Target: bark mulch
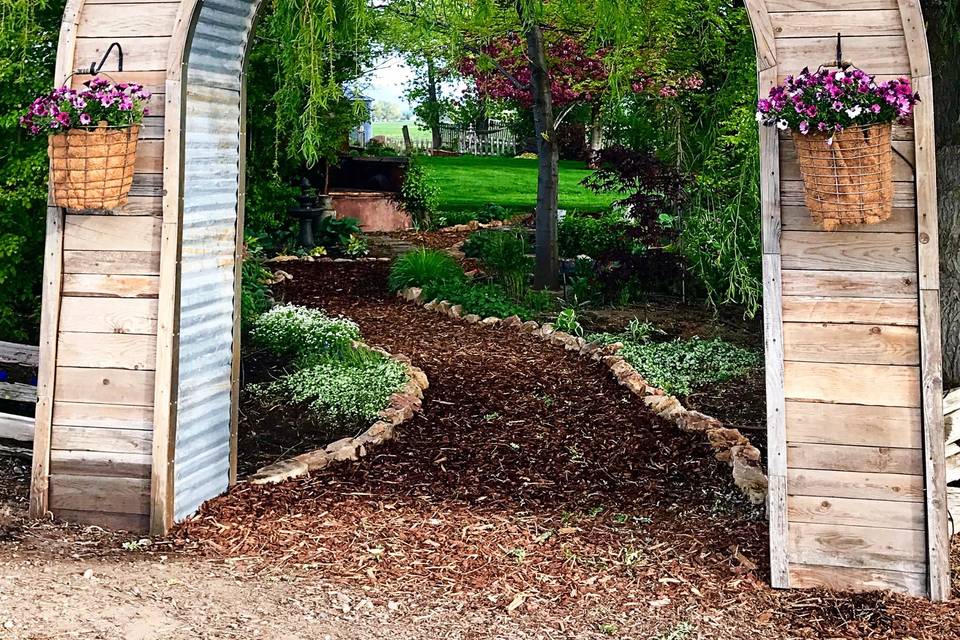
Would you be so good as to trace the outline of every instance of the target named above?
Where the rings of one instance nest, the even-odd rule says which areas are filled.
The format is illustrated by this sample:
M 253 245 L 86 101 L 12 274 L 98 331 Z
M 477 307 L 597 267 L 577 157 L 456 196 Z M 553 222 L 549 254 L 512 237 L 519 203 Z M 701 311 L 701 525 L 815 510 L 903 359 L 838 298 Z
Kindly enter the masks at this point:
M 375 450 L 359 462 L 341 464 L 307 478 L 271 486 L 238 485 L 228 494 L 211 502 L 175 532 L 175 544 L 268 574 L 307 570 L 366 590 L 377 599 L 435 597 L 465 610 L 494 610 L 555 628 L 557 637 L 695 638 L 878 637 L 952 638 L 960 636 L 960 607 L 887 594 L 849 595 L 822 591 L 778 592 L 767 587 L 767 530 L 763 514 L 742 500 L 729 479 L 729 469 L 712 460 L 705 444 L 654 417 L 638 400 L 615 384 L 606 370 L 520 334 L 466 325 L 398 302 L 385 291 L 386 264 L 290 263 L 292 279 L 276 292 L 286 300 L 346 315 L 360 323 L 367 342 L 410 357 L 431 379 L 422 414 L 402 427 L 396 440 Z

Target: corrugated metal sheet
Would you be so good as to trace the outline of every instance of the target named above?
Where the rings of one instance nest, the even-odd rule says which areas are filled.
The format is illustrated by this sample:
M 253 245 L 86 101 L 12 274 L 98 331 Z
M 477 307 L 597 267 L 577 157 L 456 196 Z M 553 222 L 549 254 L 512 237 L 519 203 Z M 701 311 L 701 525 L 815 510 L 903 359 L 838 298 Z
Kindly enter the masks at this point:
M 228 489 L 230 465 L 231 371 L 233 352 L 234 276 L 239 176 L 241 85 L 242 61 L 259 0 L 203 0 L 188 56 L 183 203 L 178 402 L 174 472 L 174 515 L 178 521 L 192 514 L 203 501 L 213 497 Z

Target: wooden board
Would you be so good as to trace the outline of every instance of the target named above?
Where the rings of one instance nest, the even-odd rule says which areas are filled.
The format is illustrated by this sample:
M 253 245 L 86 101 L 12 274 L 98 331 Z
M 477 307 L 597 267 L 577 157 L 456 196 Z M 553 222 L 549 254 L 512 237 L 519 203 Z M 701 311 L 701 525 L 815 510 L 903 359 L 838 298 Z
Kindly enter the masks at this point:
M 128 251 L 64 251 L 64 272 L 70 274 L 138 275 L 159 275 L 160 252 Z
M 790 542 L 788 552 L 791 562 L 824 566 L 840 566 L 924 573 L 926 569 L 925 531 L 873 527 L 857 527 L 834 524 L 820 524 L 791 522 L 789 533 Z
M 37 391 L 37 387 L 22 383 L 16 383 L 0 382 L 0 400 L 30 403 L 36 403 L 38 396 Z
M 805 469 L 871 473 L 882 473 L 906 475 L 923 475 L 923 461 L 922 450 L 918 449 L 803 443 L 790 443 L 787 448 L 788 465 L 792 469 Z
M 803 182 L 799 180 L 782 180 L 781 185 L 781 201 L 784 206 L 805 206 L 805 192 Z M 894 182 L 893 208 L 911 208 L 915 206 L 916 200 L 916 188 L 913 182 Z
M 898 233 L 867 233 L 851 232 L 836 234 L 812 231 L 783 231 L 781 239 L 782 263 L 783 269 L 886 272 L 904 272 L 916 269 L 917 259 L 914 234 Z
M 802 470 L 790 469 L 788 473 L 788 483 L 790 495 L 798 495 L 897 501 L 922 502 L 924 495 L 924 484 L 922 476 L 821 470 Z
M 148 335 L 100 334 L 61 332 L 58 362 L 59 366 L 143 370 L 154 370 L 156 365 L 156 337 Z
M 836 11 L 838 7 L 836 0 L 766 0 L 766 5 L 771 14 L 776 12 Z M 853 11 L 893 10 L 898 8 L 897 0 L 845 0 L 840 8 Z
M 915 408 L 866 406 L 789 401 L 786 405 L 787 441 L 792 443 L 839 444 L 920 449 L 922 445 L 922 427 L 920 411 Z
M 104 298 L 68 297 L 62 300 L 60 331 L 114 334 L 136 334 L 155 336 L 157 328 L 157 299 L 148 299 L 126 298 L 122 299 Z
M 91 251 L 103 252 L 116 251 L 145 252 L 159 252 L 160 220 L 154 216 L 134 216 L 72 215 L 65 216 L 64 241 L 64 250 Z
M 784 296 L 783 301 L 783 318 L 785 322 L 845 323 L 867 325 L 888 325 L 917 327 L 919 308 L 916 300 L 908 299 L 876 298 L 843 298 L 804 296 Z
M 785 296 L 807 296 L 870 298 L 893 298 L 908 299 L 915 302 L 917 298 L 917 274 L 913 272 L 840 272 L 820 270 L 784 270 L 782 274 L 783 292 Z
M 13 440 L 23 442 L 32 442 L 34 438 L 35 422 L 33 418 L 5 413 L 0 413 L 0 439 L 5 440 Z
M 166 2 L 156 1 L 149 4 L 149 20 L 145 20 L 144 8 L 141 4 L 128 2 L 107 4 L 97 4 L 85 3 L 80 15 L 79 32 L 82 37 L 114 37 L 120 33 L 130 36 L 168 36 L 172 34 L 174 22 L 180 7 L 180 2 Z
M 855 364 L 841 364 L 785 361 L 785 396 L 787 400 L 799 400 L 851 404 L 902 407 L 921 407 L 920 372 L 919 367 Z
M 62 367 L 58 366 L 57 370 L 58 382 L 56 390 L 55 401 L 143 406 L 151 404 L 153 400 L 154 376 L 153 371 L 138 371 L 114 369 L 101 369 Z
M 848 30 L 851 24 L 857 24 L 857 35 L 879 36 L 903 35 L 903 25 L 899 10 L 892 8 L 872 11 L 834 10 L 816 11 L 790 11 L 771 13 L 771 18 L 777 38 L 818 37 L 828 37 Z M 848 3 L 844 3 L 842 7 L 849 7 Z M 837 9 L 836 4 L 830 9 Z
M 156 298 L 159 292 L 159 277 L 153 276 L 79 274 L 64 274 L 62 292 L 64 296 L 116 297 L 117 298 Z
M 887 501 L 809 496 L 789 496 L 788 501 L 788 512 L 791 523 L 796 522 L 823 524 L 837 524 L 849 526 L 890 528 L 923 531 L 925 527 L 925 512 L 922 502 Z
M 83 38 L 77 38 L 76 47 L 76 58 L 79 68 L 88 68 L 92 62 L 99 62 L 112 42 L 119 41 L 124 49 L 124 71 L 164 71 L 170 43 L 170 37 L 103 37 Z M 112 73 L 110 69 L 116 69 L 116 63 L 114 59 L 109 66 L 105 66 L 105 70 Z
M 783 325 L 785 360 L 828 363 L 919 365 L 920 361 L 919 330 L 915 327 L 893 326 L 889 325 L 806 323 L 788 322 Z
M 52 449 L 57 450 L 80 451 L 89 451 L 107 453 L 125 453 L 147 455 L 151 452 L 151 431 L 120 429 L 108 429 L 84 427 L 68 427 L 55 425 L 52 434 Z
M 50 489 L 50 505 L 53 510 L 104 511 L 124 513 L 149 514 L 149 480 L 138 478 L 125 478 L 86 476 L 52 475 Z
M 893 210 L 891 216 L 888 220 L 875 224 L 849 225 L 842 225 L 830 233 L 834 234 L 855 233 L 909 233 L 914 234 L 916 230 L 916 217 L 914 208 L 899 208 Z M 782 206 L 782 228 L 786 231 L 823 231 L 814 222 L 808 209 L 804 205 Z
M 0 363 L 16 364 L 31 367 L 36 367 L 39 363 L 39 348 L 35 346 L 8 342 L 0 341 Z
M 791 585 L 797 588 L 821 588 L 844 591 L 858 591 L 889 590 L 911 594 L 919 594 L 925 591 L 926 574 L 897 571 L 890 571 L 844 567 L 818 566 L 794 564 L 790 568 Z
M 99 404 L 87 402 L 75 402 L 59 401 L 54 405 L 53 422 L 54 426 L 79 426 L 147 430 L 152 431 L 153 410 L 152 406 L 119 405 Z
M 149 479 L 151 456 L 142 454 L 60 450 L 53 450 L 51 454 L 51 467 L 52 473 L 60 475 Z
M 848 35 L 843 38 L 844 57 L 849 60 L 858 60 L 869 61 L 870 74 L 909 74 L 910 70 L 905 42 L 902 36 L 870 36 Z M 805 38 L 783 38 L 777 40 L 777 51 L 779 68 L 782 72 L 796 74 L 806 67 L 815 70 L 818 66 L 834 62 L 836 58 L 836 32 L 829 36 Z

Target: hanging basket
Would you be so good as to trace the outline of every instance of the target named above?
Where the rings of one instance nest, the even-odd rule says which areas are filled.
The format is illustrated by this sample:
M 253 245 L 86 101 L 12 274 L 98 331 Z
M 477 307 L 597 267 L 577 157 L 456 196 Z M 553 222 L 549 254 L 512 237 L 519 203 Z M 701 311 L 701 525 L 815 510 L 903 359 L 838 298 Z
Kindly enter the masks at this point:
M 821 134 L 793 134 L 805 190 L 805 201 L 814 221 L 825 230 L 835 230 L 839 225 L 874 224 L 889 219 L 892 214 L 894 188 L 891 138 L 892 124 L 880 124 L 864 127 L 852 127 L 832 135 L 832 143 L 828 145 L 828 136 Z
M 54 199 L 56 206 L 77 209 L 114 209 L 125 204 L 133 181 L 137 144 L 140 126 L 112 127 L 103 124 L 95 129 L 70 129 L 63 133 L 49 136 L 48 143 Z

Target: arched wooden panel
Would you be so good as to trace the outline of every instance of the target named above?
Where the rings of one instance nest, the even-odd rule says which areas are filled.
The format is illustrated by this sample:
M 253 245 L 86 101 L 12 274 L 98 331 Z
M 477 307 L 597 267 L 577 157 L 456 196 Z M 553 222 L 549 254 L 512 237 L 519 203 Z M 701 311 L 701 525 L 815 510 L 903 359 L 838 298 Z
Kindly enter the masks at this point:
M 843 58 L 878 76 L 910 76 L 924 98 L 911 126 L 895 128 L 895 216 L 885 223 L 824 232 L 811 224 L 791 138 L 768 128 L 761 131 L 765 310 L 770 492 L 771 580 L 777 587 L 886 588 L 943 600 L 949 595 L 949 567 L 945 522 L 936 237 L 936 204 L 931 87 L 923 23 L 916 0 L 747 0 L 757 45 L 759 85 L 763 94 L 788 75 L 835 61 L 837 34 L 842 34 Z
M 57 82 L 98 59 L 114 40 L 123 45 L 125 69 L 113 78 L 143 83 L 156 94 L 142 132 L 136 177 L 128 206 L 107 214 L 50 208 L 48 217 L 37 416 L 31 510 L 37 516 L 51 510 L 65 518 L 159 533 L 233 479 L 235 459 L 224 464 L 225 424 L 236 422 L 238 249 L 243 219 L 243 62 L 257 0 L 70 0 L 64 16 L 57 62 Z M 776 587 L 888 588 L 944 600 L 949 592 L 941 394 L 935 173 L 931 73 L 918 0 L 745 0 L 756 42 L 760 90 L 765 93 L 788 74 L 833 61 L 837 32 L 843 34 L 845 57 L 880 76 L 910 75 L 924 98 L 911 126 L 895 129 L 895 215 L 883 224 L 825 233 L 810 224 L 792 141 L 767 128 L 760 136 L 764 296 L 769 443 L 771 580 Z M 194 169 L 211 134 L 224 179 L 213 185 L 224 198 L 216 229 L 204 227 L 192 181 L 206 178 Z M 202 376 L 190 356 L 215 351 L 215 394 L 188 397 Z M 196 303 L 207 274 L 216 281 L 219 303 L 209 308 Z M 204 437 L 211 435 L 215 472 L 203 472 Z M 212 397 L 215 419 L 198 407 Z M 221 44 L 204 51 L 204 36 Z

